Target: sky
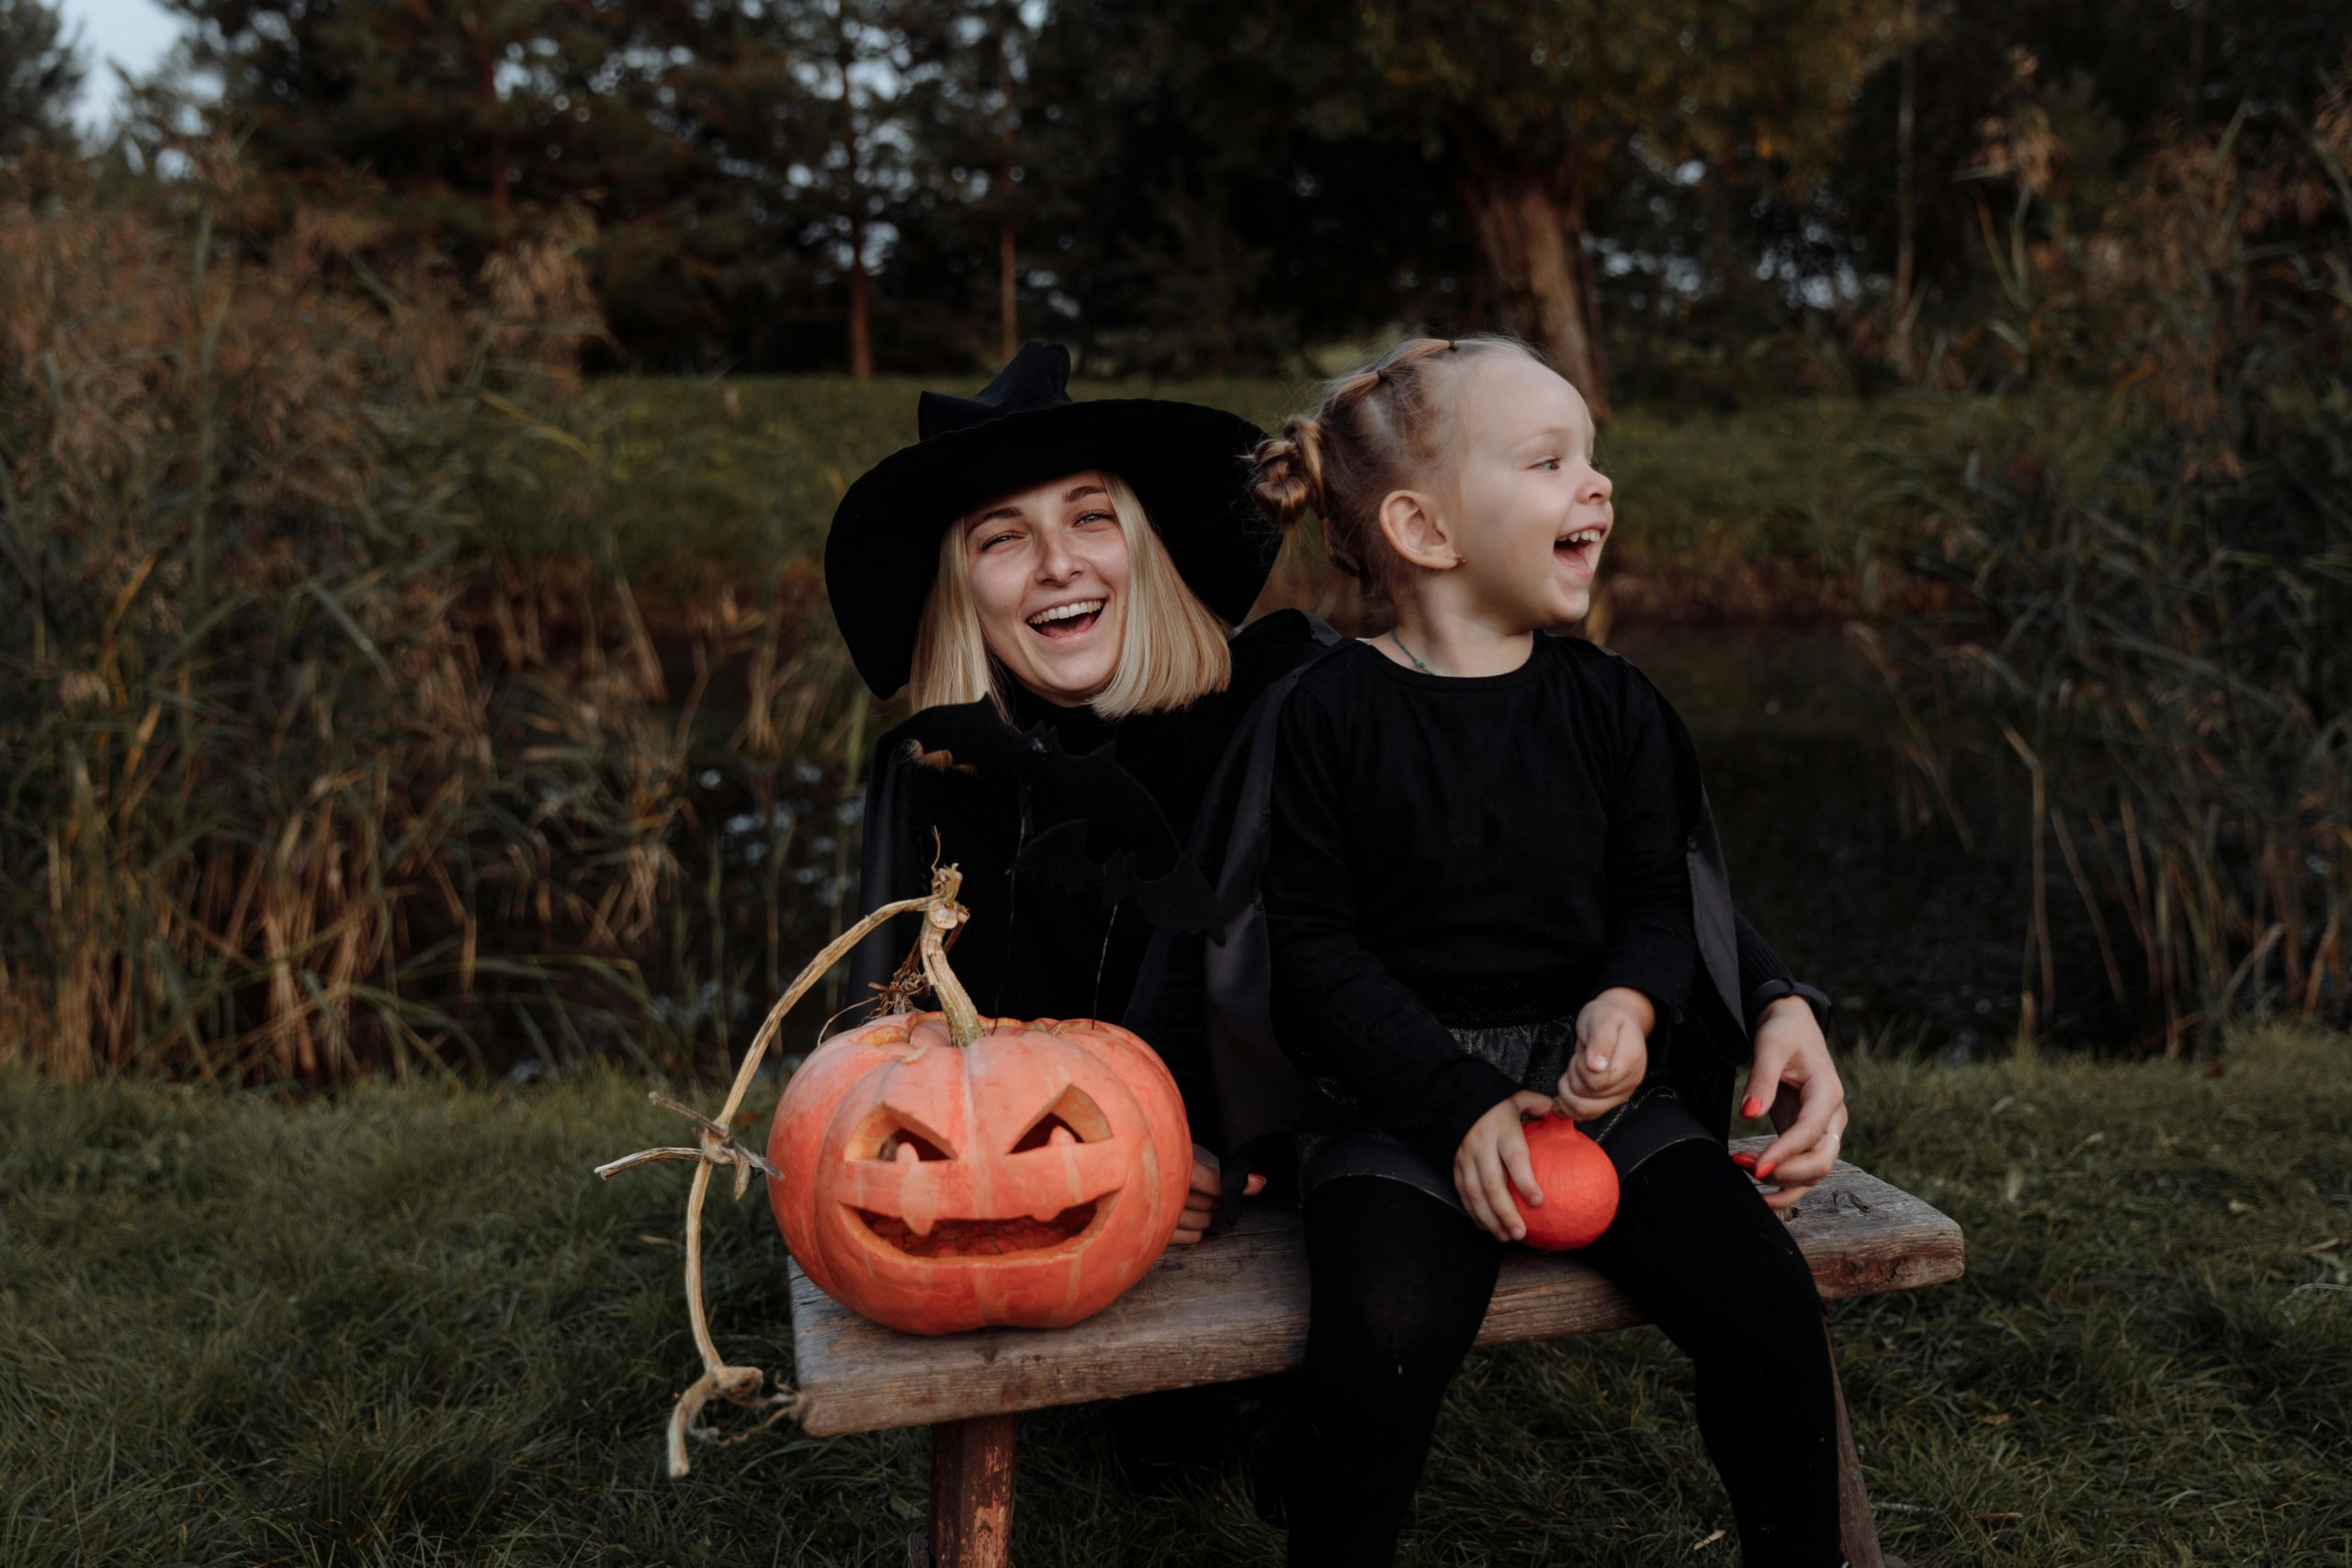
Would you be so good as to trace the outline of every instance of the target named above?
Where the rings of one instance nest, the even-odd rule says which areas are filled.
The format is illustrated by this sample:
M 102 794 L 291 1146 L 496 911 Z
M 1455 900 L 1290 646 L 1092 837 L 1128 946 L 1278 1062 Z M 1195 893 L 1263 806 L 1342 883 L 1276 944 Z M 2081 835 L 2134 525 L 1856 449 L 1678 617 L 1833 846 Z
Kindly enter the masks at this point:
M 79 30 L 82 51 L 90 67 L 77 117 L 85 129 L 98 130 L 113 124 L 119 96 L 118 77 L 110 66 L 117 63 L 135 76 L 147 74 L 158 65 L 180 36 L 182 22 L 153 0 L 56 0 L 69 36 Z

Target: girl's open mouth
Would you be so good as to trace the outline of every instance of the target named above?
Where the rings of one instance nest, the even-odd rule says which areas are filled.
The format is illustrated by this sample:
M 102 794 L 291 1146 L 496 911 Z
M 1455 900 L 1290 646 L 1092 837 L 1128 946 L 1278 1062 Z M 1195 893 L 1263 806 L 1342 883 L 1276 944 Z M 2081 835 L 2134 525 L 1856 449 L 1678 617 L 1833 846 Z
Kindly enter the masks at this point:
M 1028 617 L 1027 624 L 1034 633 L 1049 641 L 1073 640 L 1091 630 L 1098 622 L 1107 602 L 1102 599 L 1091 599 L 1052 607 Z
M 1589 579 L 1593 575 L 1608 529 L 1597 526 L 1589 526 L 1566 533 L 1555 541 L 1555 557 L 1566 564 L 1573 575 Z

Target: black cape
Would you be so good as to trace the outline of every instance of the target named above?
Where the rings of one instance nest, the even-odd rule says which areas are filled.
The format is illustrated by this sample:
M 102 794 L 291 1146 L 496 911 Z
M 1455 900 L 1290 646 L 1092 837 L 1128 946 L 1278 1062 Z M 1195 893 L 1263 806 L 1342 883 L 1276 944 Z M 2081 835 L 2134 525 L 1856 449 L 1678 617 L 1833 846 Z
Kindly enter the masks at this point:
M 934 858 L 964 871 L 963 902 L 971 912 L 950 959 L 982 1012 L 1007 1017 L 1125 1017 L 1132 985 L 1154 931 L 1207 930 L 1218 913 L 1207 882 L 1185 850 L 1188 835 L 1236 728 L 1269 683 L 1323 649 L 1321 624 L 1293 611 L 1262 616 L 1233 637 L 1230 684 L 1183 709 L 1105 720 L 1085 709 L 1058 708 L 1017 693 L 1011 725 L 989 700 L 918 711 L 881 739 L 872 759 L 864 811 L 863 908 L 926 892 Z M 852 996 L 862 998 L 889 976 L 915 942 L 915 916 L 905 916 L 866 939 L 851 959 Z
M 1218 1152 L 1229 1219 L 1249 1173 L 1287 1168 L 1294 1134 L 1351 1125 L 1351 1113 L 1323 1094 L 1284 1052 L 1271 1025 L 1269 945 L 1258 882 L 1268 851 L 1274 752 L 1282 706 L 1305 670 L 1344 645 L 1340 634 L 1316 621 L 1314 648 L 1269 685 L 1241 722 L 1204 795 L 1186 852 L 1214 889 L 1215 919 L 1157 928 L 1145 954 L 1124 1022 L 1168 1060 L 1185 1093 L 1196 1141 Z M 1659 700 L 1676 751 L 1700 973 L 1665 1076 L 1713 1137 L 1726 1140 L 1734 1076 L 1749 1061 L 1752 1016 L 1771 995 L 1795 993 L 1821 1010 L 1827 998 L 1791 980 L 1788 968 L 1735 910 L 1724 860 L 1688 728 L 1661 694 Z

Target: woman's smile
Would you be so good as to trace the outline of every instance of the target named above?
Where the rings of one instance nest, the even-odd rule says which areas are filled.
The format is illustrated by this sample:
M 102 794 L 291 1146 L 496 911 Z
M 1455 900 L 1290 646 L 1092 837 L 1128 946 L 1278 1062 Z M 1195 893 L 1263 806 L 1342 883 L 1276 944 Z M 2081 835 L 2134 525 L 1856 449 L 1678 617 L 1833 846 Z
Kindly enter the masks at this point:
M 1048 642 L 1066 644 L 1080 640 L 1101 625 L 1107 600 L 1102 597 L 1091 597 L 1065 603 L 1038 611 L 1026 618 L 1026 623 L 1033 632 Z

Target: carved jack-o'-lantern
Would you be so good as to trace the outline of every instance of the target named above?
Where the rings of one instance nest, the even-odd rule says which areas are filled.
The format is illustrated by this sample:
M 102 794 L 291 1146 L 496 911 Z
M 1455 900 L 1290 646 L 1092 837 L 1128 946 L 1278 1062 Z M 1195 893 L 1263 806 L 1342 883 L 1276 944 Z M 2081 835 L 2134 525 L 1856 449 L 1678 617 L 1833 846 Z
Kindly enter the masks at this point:
M 865 1316 L 906 1331 L 936 1335 L 987 1325 L 1060 1326 L 1096 1313 L 1136 1281 L 1167 1247 L 1189 1187 L 1191 1138 L 1173 1077 L 1143 1042 L 1123 1029 L 1093 1021 L 983 1021 L 933 976 L 945 1012 L 891 1015 L 823 1043 L 794 1076 L 775 1113 L 767 1155 L 782 1178 L 767 1184 L 778 1223 L 796 1258 L 818 1287 Z
M 757 1032 L 715 1119 L 655 1096 L 701 1126 L 697 1147 L 647 1149 L 597 1168 L 604 1178 L 657 1160 L 695 1160 L 684 1231 L 686 1295 L 703 1372 L 678 1398 L 666 1430 L 669 1474 L 688 1474 L 687 1438 L 712 1400 L 752 1408 L 796 1408 L 791 1390 L 766 1393 L 760 1368 L 725 1363 L 711 1335 L 702 1298 L 701 1213 L 714 1171 L 731 1170 L 739 1198 L 755 1169 L 764 1176 L 786 1241 L 815 1283 L 854 1310 L 898 1329 L 935 1335 L 988 1325 L 1060 1326 L 1097 1312 L 1144 1275 L 1171 1238 L 1189 1186 L 1191 1139 L 1176 1083 L 1156 1055 L 1132 1033 L 1101 1022 L 982 1021 L 945 962 L 944 938 L 966 919 L 956 867 L 935 867 L 931 894 L 886 905 L 835 938 L 794 979 Z M 930 987 L 943 1010 L 886 1017 L 820 1045 L 791 1080 L 775 1115 L 766 1161 L 735 1141 L 733 1120 L 787 1013 L 826 970 L 885 920 L 921 911 L 920 976 L 903 968 L 897 995 Z

